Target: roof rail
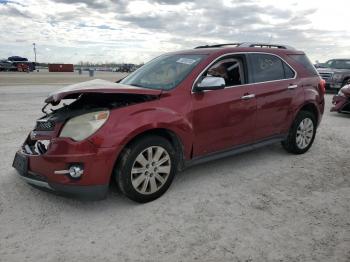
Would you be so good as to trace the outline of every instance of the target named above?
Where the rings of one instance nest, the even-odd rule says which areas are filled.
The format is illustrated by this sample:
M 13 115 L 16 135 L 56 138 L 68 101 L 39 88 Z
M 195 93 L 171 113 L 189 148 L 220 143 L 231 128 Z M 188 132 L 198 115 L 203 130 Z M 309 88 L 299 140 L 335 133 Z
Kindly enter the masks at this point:
M 199 46 L 195 47 L 195 49 L 208 48 L 215 48 L 227 46 L 233 46 L 237 47 L 241 45 L 241 43 L 228 43 L 224 44 L 220 44 L 212 45 L 207 45 Z
M 294 50 L 296 48 L 287 45 L 275 44 L 263 43 L 245 42 L 243 43 L 241 43 L 240 47 L 252 47 L 269 48 L 286 49 L 292 49 Z
M 284 49 L 288 49 L 295 50 L 295 48 L 287 45 L 274 44 L 262 43 L 245 42 L 241 43 L 229 43 L 225 44 L 207 45 L 195 47 L 195 49 L 206 48 L 216 48 L 228 46 L 241 47 L 247 47 L 266 48 L 271 48 Z

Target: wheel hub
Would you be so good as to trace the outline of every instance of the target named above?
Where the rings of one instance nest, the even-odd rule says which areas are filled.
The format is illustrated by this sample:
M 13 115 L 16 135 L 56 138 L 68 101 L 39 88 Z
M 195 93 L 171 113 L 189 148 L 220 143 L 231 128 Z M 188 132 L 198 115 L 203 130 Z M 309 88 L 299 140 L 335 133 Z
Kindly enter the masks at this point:
M 314 129 L 314 125 L 311 119 L 309 118 L 304 118 L 300 123 L 297 129 L 296 138 L 296 142 L 297 146 L 301 149 L 305 149 L 311 143 L 313 136 Z
M 166 182 L 169 176 L 171 169 L 171 162 L 169 154 L 165 149 L 159 146 L 152 146 L 142 151 L 136 158 L 133 164 L 131 172 L 131 179 L 134 189 L 138 192 L 142 194 L 151 194 L 157 192 Z

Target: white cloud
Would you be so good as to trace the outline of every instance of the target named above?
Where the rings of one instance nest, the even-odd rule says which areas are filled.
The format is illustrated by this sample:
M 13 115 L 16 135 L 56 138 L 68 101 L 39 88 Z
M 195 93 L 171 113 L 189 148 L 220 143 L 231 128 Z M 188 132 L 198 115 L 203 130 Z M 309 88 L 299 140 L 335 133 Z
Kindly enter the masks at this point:
M 161 53 L 192 47 L 202 44 L 225 42 L 256 41 L 263 42 L 269 41 L 293 45 L 304 51 L 314 60 L 323 60 L 334 57 L 350 57 L 350 30 L 348 26 L 346 13 L 350 6 L 349 1 L 335 0 L 331 2 L 325 0 L 307 1 L 286 0 L 282 1 L 268 0 L 210 0 L 206 1 L 158 0 L 129 1 L 125 0 L 112 1 L 74 0 L 29 0 L 25 1 L 13 0 L 0 0 L 0 58 L 15 55 L 26 56 L 33 59 L 32 42 L 37 43 L 38 60 L 45 62 L 74 62 L 84 61 L 103 62 L 108 61 L 137 63 L 144 62 Z

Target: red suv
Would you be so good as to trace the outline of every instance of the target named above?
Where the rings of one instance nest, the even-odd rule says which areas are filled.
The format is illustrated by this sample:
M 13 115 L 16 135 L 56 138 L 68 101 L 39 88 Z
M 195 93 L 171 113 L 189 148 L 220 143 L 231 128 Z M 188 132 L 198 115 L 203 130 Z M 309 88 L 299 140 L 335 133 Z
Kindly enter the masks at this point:
M 34 129 L 16 154 L 13 164 L 23 179 L 33 185 L 72 195 L 97 198 L 105 197 L 112 179 L 116 181 L 121 191 L 129 198 L 138 202 L 148 202 L 161 196 L 169 187 L 177 171 L 192 165 L 242 152 L 280 141 L 288 152 L 299 154 L 304 153 L 311 147 L 324 110 L 324 100 L 325 84 L 304 53 L 287 46 L 246 43 L 196 47 L 195 49 L 165 54 L 156 58 L 117 83 L 100 80 L 95 80 L 69 86 L 50 94 L 43 109 L 45 115 L 37 121 Z

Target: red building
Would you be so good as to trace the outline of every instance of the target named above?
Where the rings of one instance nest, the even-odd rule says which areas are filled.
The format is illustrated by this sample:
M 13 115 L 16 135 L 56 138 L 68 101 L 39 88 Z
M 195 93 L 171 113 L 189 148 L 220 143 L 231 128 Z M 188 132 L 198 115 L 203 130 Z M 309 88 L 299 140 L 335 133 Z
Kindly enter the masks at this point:
M 48 66 L 49 72 L 74 72 L 74 68 L 73 64 L 49 64 Z

